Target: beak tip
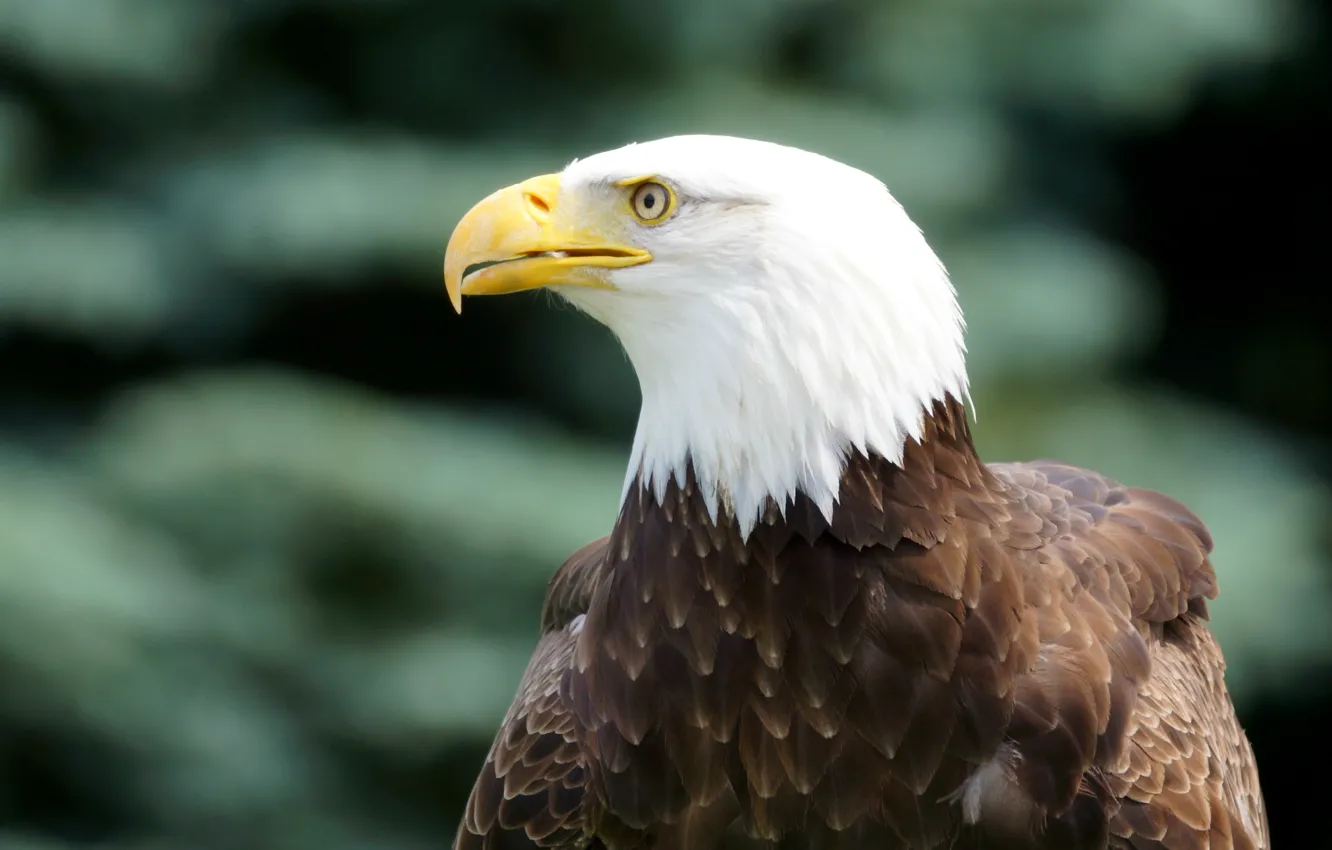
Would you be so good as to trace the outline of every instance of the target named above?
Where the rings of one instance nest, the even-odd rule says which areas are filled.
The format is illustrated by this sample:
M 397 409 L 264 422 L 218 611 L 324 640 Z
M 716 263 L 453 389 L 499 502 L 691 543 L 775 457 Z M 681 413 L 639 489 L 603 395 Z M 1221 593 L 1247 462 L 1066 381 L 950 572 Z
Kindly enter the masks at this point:
M 461 274 L 453 268 L 451 263 L 446 259 L 443 275 L 446 291 L 451 305 L 456 313 L 460 314 L 462 310 L 462 285 Z
M 456 314 L 461 314 L 462 310 L 462 296 L 460 284 L 449 280 L 446 284 L 446 290 L 450 303 Z

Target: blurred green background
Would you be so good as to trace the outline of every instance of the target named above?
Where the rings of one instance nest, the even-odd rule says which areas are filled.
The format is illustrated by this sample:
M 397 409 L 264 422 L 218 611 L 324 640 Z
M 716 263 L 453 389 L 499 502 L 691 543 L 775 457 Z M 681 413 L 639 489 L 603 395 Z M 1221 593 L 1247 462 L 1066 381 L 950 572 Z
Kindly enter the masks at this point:
M 1259 752 L 1277 846 L 1297 845 L 1319 816 L 1331 745 L 1315 724 L 1332 706 L 1331 481 L 1332 353 L 1322 308 L 1332 56 L 1327 10 L 1312 0 L 494 0 L 464 4 L 403 0 L 0 0 L 0 849 L 81 848 L 408 850 L 446 846 L 469 787 L 532 646 L 545 580 L 568 552 L 610 528 L 639 399 L 630 366 L 603 329 L 540 296 L 470 302 L 464 319 L 451 315 L 439 279 L 444 242 L 461 212 L 494 188 L 626 141 L 699 130 L 797 143 L 873 171 L 889 183 L 952 269 L 967 314 L 980 450 L 990 460 L 1055 456 L 1182 497 L 1214 529 L 1222 593 L 1213 610 L 1237 702 Z

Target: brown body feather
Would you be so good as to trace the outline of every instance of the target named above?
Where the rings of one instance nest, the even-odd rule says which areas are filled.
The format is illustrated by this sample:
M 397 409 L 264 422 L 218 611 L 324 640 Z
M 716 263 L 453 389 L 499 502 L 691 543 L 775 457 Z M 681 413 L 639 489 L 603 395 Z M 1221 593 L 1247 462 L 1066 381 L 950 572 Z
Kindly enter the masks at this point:
M 861 455 L 849 460 L 831 522 L 803 497 L 769 514 L 743 542 L 732 519 L 711 520 L 691 481 L 671 483 L 661 504 L 641 487 L 631 489 L 612 535 L 575 553 L 550 582 L 539 645 L 472 793 L 456 848 L 968 848 L 1190 850 L 1270 847 L 1254 759 L 1224 688 L 1222 655 L 1206 626 L 1206 600 L 1216 595 L 1209 534 L 1192 512 L 1161 494 L 1123 487 L 1095 473 L 1054 463 L 984 465 L 976 458 L 960 403 L 937 403 L 921 441 L 908 443 L 901 466 Z

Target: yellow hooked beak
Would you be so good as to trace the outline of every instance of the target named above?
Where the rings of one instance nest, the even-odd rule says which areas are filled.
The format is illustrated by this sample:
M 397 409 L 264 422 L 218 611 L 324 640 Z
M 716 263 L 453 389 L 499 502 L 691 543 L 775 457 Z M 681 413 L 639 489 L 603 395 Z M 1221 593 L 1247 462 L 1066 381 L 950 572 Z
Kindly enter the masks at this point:
M 457 225 L 448 243 L 444 265 L 445 286 L 454 309 L 460 314 L 462 295 L 487 295 L 504 294 L 554 285 L 567 285 L 614 289 L 599 269 L 627 267 L 651 261 L 653 255 L 641 248 L 619 244 L 573 222 L 560 212 L 561 181 L 557 173 L 536 177 L 498 191 L 476 204 Z

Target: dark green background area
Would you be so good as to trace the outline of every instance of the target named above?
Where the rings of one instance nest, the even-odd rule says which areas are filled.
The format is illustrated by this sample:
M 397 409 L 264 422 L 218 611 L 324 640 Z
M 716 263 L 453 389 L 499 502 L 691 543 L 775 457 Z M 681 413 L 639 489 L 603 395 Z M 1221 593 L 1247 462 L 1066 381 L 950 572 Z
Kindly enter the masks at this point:
M 443 247 L 458 216 L 492 189 L 622 142 L 681 132 L 725 132 L 800 144 L 875 172 L 896 192 L 951 269 L 967 316 L 979 448 L 991 460 L 1054 456 L 1181 497 L 1214 529 L 1222 597 L 1212 607 L 1238 705 L 1259 753 L 1277 846 L 1298 845 L 1321 816 L 1323 767 L 1332 755 L 1318 718 L 1331 708 L 1332 345 L 1325 330 L 1327 157 L 1332 55 L 1327 12 L 1312 0 L 1002 0 L 988 4 L 931 0 L 493 0 L 0 0 L 0 849 L 217 850 L 409 850 L 446 847 L 473 777 L 530 651 L 545 580 L 567 553 L 610 528 L 637 411 L 637 385 L 623 354 L 604 330 L 543 295 L 469 301 L 463 318 L 449 310 L 440 275 Z

